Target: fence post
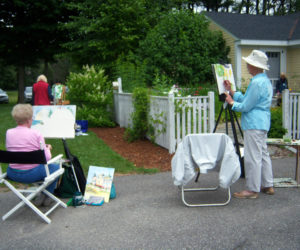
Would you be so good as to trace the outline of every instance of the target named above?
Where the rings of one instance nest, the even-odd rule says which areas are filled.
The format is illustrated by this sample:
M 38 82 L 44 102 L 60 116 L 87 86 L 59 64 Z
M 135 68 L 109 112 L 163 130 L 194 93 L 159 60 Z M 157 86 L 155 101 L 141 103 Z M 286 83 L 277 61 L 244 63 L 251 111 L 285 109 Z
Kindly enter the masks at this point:
M 289 91 L 288 89 L 284 89 L 282 93 L 282 121 L 283 127 L 287 129 L 288 131 L 288 135 L 291 135 L 291 128 L 290 124 L 291 120 L 289 109 Z
M 169 110 L 168 115 L 167 128 L 170 130 L 168 131 L 169 137 L 169 153 L 171 154 L 175 152 L 175 114 L 174 94 L 173 93 L 169 93 L 168 96 L 168 108 Z
M 122 86 L 122 80 L 120 76 L 117 80 L 118 80 L 118 84 L 119 86 L 118 91 L 119 93 L 123 93 Z
M 214 92 L 210 91 L 208 92 L 209 102 L 209 129 L 210 133 L 212 133 L 214 129 L 215 125 L 215 100 L 214 96 L 215 98 Z
M 114 112 L 114 118 L 115 122 L 119 124 L 119 119 L 118 110 L 119 106 L 118 101 L 117 92 L 115 89 L 113 92 L 113 96 Z

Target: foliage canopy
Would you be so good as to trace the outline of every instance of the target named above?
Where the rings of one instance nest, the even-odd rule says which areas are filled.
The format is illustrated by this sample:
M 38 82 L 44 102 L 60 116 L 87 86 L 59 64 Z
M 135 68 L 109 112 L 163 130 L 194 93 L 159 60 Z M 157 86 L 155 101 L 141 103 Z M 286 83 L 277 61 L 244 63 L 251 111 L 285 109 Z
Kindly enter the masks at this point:
M 64 46 L 70 50 L 72 56 L 77 63 L 82 64 L 101 64 L 106 70 L 111 69 L 118 57 L 123 54 L 127 54 L 130 50 L 134 50 L 138 45 L 138 41 L 144 37 L 149 28 L 149 24 L 146 17 L 145 5 L 145 1 L 137 0 L 126 0 L 122 1 L 114 0 L 100 1 L 87 0 L 83 1 L 74 1 L 68 5 L 68 8 L 79 14 L 71 17 L 71 21 L 67 23 L 65 27 L 70 34 L 71 38 Z
M 55 55 L 61 52 L 60 43 L 65 42 L 66 34 L 59 29 L 60 23 L 67 21 L 68 15 L 66 11 L 64 1 L 56 0 L 29 0 L 25 1 L 15 0 L 5 0 L 0 2 L 0 57 L 4 60 L 7 65 L 11 65 L 17 67 L 19 94 L 19 102 L 23 102 L 24 97 L 23 93 L 24 89 L 25 67 L 35 67 L 39 61 L 43 59 L 46 63 L 53 61 Z
M 194 85 L 200 82 L 206 81 L 212 78 L 211 64 L 219 62 L 226 62 L 229 49 L 226 45 L 224 40 L 220 32 L 213 32 L 208 29 L 208 23 L 203 15 L 193 13 L 189 11 L 173 11 L 164 16 L 156 26 L 148 33 L 146 37 L 140 44 L 136 54 L 137 64 L 144 64 L 148 82 L 149 84 L 156 74 L 165 75 L 176 84 L 185 85 Z

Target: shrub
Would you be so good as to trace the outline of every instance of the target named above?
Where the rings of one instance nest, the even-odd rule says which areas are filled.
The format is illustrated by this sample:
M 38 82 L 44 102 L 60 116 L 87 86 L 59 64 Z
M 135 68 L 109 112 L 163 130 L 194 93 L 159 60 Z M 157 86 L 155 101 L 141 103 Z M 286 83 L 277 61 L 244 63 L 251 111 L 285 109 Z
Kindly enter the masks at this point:
M 151 93 L 153 95 L 163 96 L 167 96 L 172 87 L 173 83 L 171 79 L 169 79 L 166 75 L 162 74 L 156 73 L 152 84 Z
M 210 31 L 208 27 L 209 24 L 204 16 L 199 14 L 188 11 L 173 11 L 161 18 L 156 26 L 148 32 L 146 38 L 140 42 L 139 47 L 135 53 L 136 59 L 139 63 L 136 65 L 143 64 L 144 67 L 147 85 L 151 85 L 156 73 L 166 76 L 176 84 L 187 86 L 189 84 L 195 84 L 213 79 L 211 64 L 222 61 L 223 62 L 228 61 L 227 57 L 229 50 L 222 36 L 221 32 Z
M 104 70 L 100 67 L 90 66 L 83 66 L 83 73 L 71 73 L 67 80 L 67 85 L 69 89 L 68 96 L 69 100 L 74 104 L 77 105 L 77 120 L 88 120 L 90 126 L 107 126 L 111 127 L 115 125 L 112 119 L 111 113 L 113 100 L 113 95 L 112 84 L 108 80 L 106 75 L 105 77 Z
M 149 128 L 148 123 L 148 116 L 150 108 L 150 98 L 148 93 L 148 89 L 139 87 L 134 89 L 132 97 L 133 97 L 134 112 L 132 114 L 132 127 L 127 128 L 125 132 L 125 139 L 126 139 L 130 142 L 134 141 L 134 140 L 146 138 L 145 137 Z
M 121 77 L 122 81 L 122 86 L 123 92 L 128 92 L 132 93 L 135 88 L 138 87 L 144 87 L 146 86 L 144 73 L 143 64 L 135 65 L 130 58 L 132 58 L 132 53 L 131 53 L 127 56 L 126 60 L 124 57 L 120 57 L 117 62 L 116 67 L 116 71 L 115 78 Z
M 270 129 L 268 133 L 268 137 L 271 138 L 282 138 L 284 134 L 288 133 L 287 132 L 287 128 L 286 130 L 282 125 L 282 109 L 279 107 L 275 108 L 272 108 L 271 111 L 271 125 Z

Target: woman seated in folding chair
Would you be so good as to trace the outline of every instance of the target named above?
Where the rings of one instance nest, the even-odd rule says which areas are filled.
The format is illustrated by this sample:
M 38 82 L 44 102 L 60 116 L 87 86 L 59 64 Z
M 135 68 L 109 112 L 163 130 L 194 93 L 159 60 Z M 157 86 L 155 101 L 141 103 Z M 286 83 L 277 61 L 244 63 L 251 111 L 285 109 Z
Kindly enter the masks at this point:
M 40 132 L 31 128 L 33 114 L 33 110 L 31 104 L 18 104 L 14 106 L 12 112 L 12 116 L 17 123 L 17 127 L 7 130 L 6 135 L 6 149 L 9 151 L 32 151 L 42 149 L 44 149 L 46 158 L 47 161 L 51 159 L 51 152 L 52 146 L 49 144 L 46 145 L 43 137 Z M 36 164 L 10 164 L 7 170 L 7 174 L 8 178 L 14 181 L 18 182 L 27 183 L 31 183 L 36 182 L 42 180 L 46 177 L 46 173 L 45 168 L 43 164 L 38 165 Z M 34 203 L 37 206 L 43 205 L 44 206 L 49 206 L 52 200 L 48 197 L 42 193 L 41 195 L 37 197 Z M 49 164 L 49 170 L 51 174 L 59 169 L 59 164 Z M 49 192 L 53 193 L 57 183 L 57 180 L 56 180 L 46 188 Z

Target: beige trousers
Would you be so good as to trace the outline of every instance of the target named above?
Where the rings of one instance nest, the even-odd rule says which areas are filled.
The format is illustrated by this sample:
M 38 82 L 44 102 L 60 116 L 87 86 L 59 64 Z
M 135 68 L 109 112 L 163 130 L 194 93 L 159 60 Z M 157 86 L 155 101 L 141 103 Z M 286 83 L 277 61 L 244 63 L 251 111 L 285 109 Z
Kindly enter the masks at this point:
M 266 141 L 267 137 L 267 131 L 261 130 L 244 130 L 244 161 L 246 182 L 247 190 L 255 192 L 260 192 L 260 187 L 273 187 L 273 178 L 272 165 L 271 161 L 267 147 Z

